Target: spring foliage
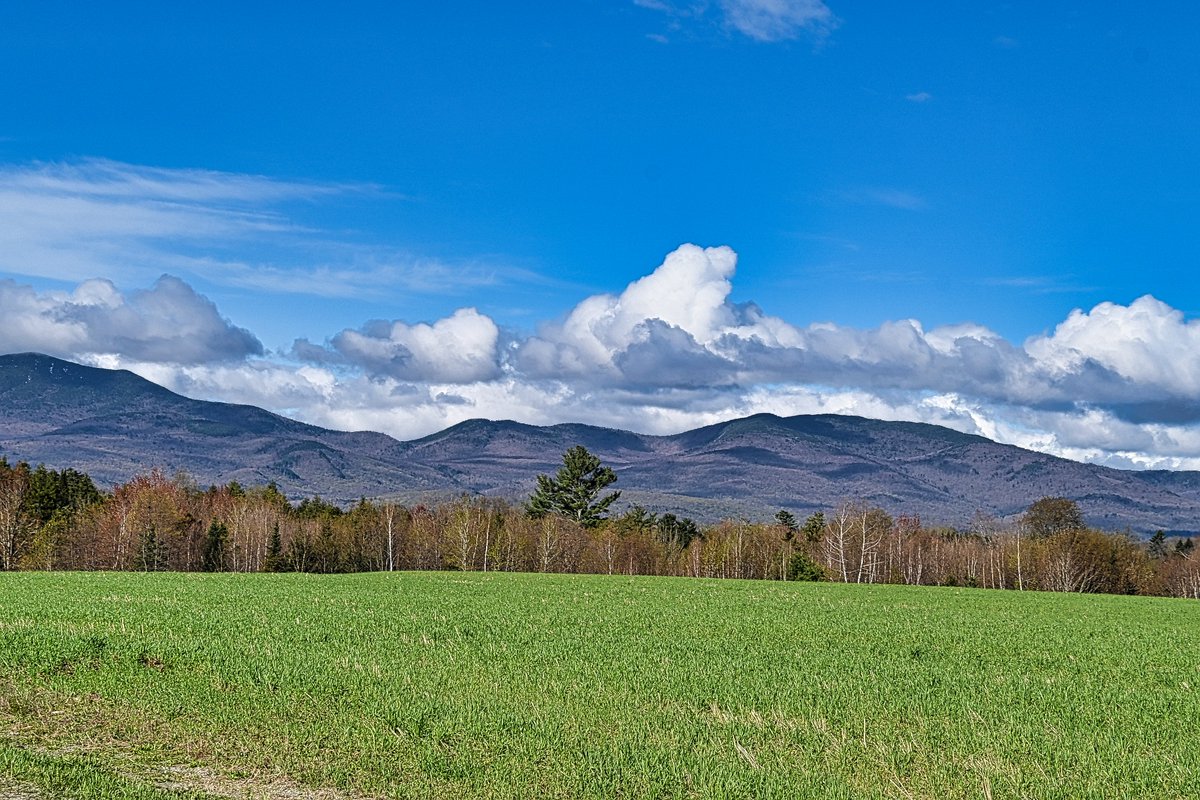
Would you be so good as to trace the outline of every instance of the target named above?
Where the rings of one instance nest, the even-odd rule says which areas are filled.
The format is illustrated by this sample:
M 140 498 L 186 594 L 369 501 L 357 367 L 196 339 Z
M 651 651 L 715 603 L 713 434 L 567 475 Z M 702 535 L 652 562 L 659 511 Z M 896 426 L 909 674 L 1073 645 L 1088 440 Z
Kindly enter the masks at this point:
M 83 476 L 8 464 L 0 458 L 0 567 L 9 570 L 116 570 L 121 571 L 340 572 L 432 570 L 589 573 L 909 584 L 1100 593 L 1180 596 L 1200 599 L 1200 557 L 1189 538 L 1165 535 L 1143 543 L 1126 534 L 1079 527 L 1032 531 L 1024 516 L 1005 521 L 979 515 L 967 529 L 932 527 L 911 516 L 895 516 L 863 502 L 847 502 L 826 512 L 813 512 L 801 523 L 792 514 L 766 522 L 728 520 L 709 525 L 636 506 L 600 517 L 601 490 L 586 522 L 555 512 L 531 518 L 526 509 L 498 498 L 464 497 L 435 505 L 402 505 L 363 499 L 345 508 L 316 497 L 292 504 L 273 485 L 197 488 L 184 476 L 140 475 L 102 495 Z M 58 494 L 31 490 L 36 486 L 77 486 Z

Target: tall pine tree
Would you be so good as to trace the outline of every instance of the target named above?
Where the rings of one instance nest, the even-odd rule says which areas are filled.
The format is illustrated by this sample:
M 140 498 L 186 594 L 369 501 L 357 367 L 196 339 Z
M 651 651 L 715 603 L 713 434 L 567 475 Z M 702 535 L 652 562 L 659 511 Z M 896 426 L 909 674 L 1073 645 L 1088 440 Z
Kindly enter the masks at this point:
M 264 566 L 265 572 L 282 572 L 287 571 L 287 567 L 286 560 L 282 553 L 282 543 L 280 530 L 278 521 L 275 521 L 268 543 L 267 551 Z
M 600 459 L 592 454 L 584 446 L 578 445 L 564 452 L 563 466 L 554 477 L 542 474 L 537 477 L 537 488 L 525 505 L 528 514 L 536 519 L 551 513 L 571 519 L 587 527 L 595 527 L 602 521 L 607 510 L 620 496 L 619 491 L 600 497 L 602 491 L 617 480 L 615 472 L 610 468 L 602 465 Z
M 225 549 L 228 536 L 228 528 L 221 522 L 215 519 L 210 524 L 203 547 L 201 569 L 206 572 L 216 572 L 225 570 Z

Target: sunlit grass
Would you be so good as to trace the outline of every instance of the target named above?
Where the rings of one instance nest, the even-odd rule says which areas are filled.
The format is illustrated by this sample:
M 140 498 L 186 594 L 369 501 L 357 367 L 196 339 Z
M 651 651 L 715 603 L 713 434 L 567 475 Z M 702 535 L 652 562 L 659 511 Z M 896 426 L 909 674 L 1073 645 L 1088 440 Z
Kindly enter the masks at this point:
M 204 775 L 189 787 L 212 796 L 272 796 L 270 787 L 320 787 L 351 796 L 422 797 L 1200 797 L 1200 607 L 1189 601 L 908 587 L 476 573 L 405 573 L 344 576 L 91 573 L 0 575 L 0 768 L 0 778 L 42 788 L 46 797 L 161 797 L 169 774 Z M 72 796 L 58 790 L 64 783 L 82 786 Z

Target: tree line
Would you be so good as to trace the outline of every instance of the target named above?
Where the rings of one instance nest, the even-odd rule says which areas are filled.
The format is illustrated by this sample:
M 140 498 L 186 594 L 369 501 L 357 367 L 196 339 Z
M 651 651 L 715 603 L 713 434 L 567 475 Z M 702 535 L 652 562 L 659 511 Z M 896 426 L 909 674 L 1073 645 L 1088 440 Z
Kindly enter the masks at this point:
M 1063 498 L 1041 498 L 1017 520 L 1003 521 L 979 514 L 966 529 L 926 526 L 915 516 L 894 516 L 876 506 L 851 500 L 800 521 L 786 510 L 765 522 L 729 520 L 702 526 L 689 519 L 636 506 L 608 514 L 617 493 L 600 494 L 617 476 L 580 448 L 554 477 L 547 476 L 524 506 L 491 497 L 465 496 L 445 503 L 409 505 L 362 499 L 345 509 L 316 497 L 291 504 L 273 484 L 247 488 L 235 482 L 201 489 L 184 476 L 151 471 L 102 493 L 85 473 L 0 462 L 0 568 L 7 570 L 145 570 L 333 573 L 414 569 L 591 573 L 970 586 L 988 588 L 1179 596 L 1200 599 L 1200 563 L 1191 540 L 1157 534 L 1148 541 L 1085 526 L 1077 504 Z

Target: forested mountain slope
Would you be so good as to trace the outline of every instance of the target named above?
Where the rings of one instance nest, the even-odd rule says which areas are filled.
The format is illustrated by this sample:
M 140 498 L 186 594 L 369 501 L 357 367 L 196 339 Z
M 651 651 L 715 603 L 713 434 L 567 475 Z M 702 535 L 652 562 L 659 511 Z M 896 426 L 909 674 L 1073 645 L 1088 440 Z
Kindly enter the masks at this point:
M 0 455 L 59 468 L 71 467 L 88 473 L 103 487 L 156 467 L 170 474 L 184 470 L 202 485 L 236 480 L 249 485 L 276 481 L 284 492 L 292 496 L 317 494 L 342 501 L 384 494 L 400 486 L 432 490 L 442 487 L 442 476 L 424 467 L 404 465 L 399 442 L 383 434 L 338 432 L 308 425 L 250 406 L 200 401 L 180 396 L 127 371 L 96 369 L 38 354 L 0 356 Z

